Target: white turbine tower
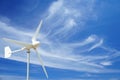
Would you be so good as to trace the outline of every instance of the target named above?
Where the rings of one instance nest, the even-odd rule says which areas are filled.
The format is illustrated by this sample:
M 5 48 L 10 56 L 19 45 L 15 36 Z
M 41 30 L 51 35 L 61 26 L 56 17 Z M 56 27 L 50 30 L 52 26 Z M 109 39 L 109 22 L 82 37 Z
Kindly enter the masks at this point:
M 48 79 L 48 75 L 43 62 L 41 58 L 40 54 L 37 49 L 39 47 L 40 43 L 41 42 L 37 41 L 37 38 L 42 24 L 42 20 L 41 20 L 39 25 L 33 37 L 32 38 L 32 43 L 28 43 L 14 40 L 5 38 L 3 38 L 5 41 L 13 43 L 18 45 L 23 46 L 22 48 L 18 50 L 12 51 L 11 50 L 9 46 L 5 47 L 5 58 L 7 58 L 11 56 L 12 54 L 23 50 L 27 50 L 27 78 L 26 76 L 27 79 L 25 80 L 29 80 L 29 70 L 30 56 L 30 50 L 33 49 L 34 49 L 37 54 L 38 57 L 41 65 L 46 76 Z

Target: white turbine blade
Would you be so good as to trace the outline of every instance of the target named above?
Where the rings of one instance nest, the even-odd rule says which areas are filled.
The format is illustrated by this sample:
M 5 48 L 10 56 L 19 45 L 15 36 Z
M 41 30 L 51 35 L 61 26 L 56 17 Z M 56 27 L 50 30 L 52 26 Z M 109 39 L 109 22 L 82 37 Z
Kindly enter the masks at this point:
M 42 21 L 43 22 L 41 19 L 39 26 L 38 26 L 34 35 L 32 38 L 33 43 L 35 40 L 36 42 L 36 39 L 39 33 L 40 29 L 42 25 Z
M 32 45 L 28 43 L 15 40 L 4 38 L 2 39 L 8 42 L 9 42 L 22 46 L 27 47 Z
M 46 69 L 42 60 L 40 54 L 37 50 L 35 50 L 37 54 L 41 65 L 46 76 L 48 79 L 48 75 Z

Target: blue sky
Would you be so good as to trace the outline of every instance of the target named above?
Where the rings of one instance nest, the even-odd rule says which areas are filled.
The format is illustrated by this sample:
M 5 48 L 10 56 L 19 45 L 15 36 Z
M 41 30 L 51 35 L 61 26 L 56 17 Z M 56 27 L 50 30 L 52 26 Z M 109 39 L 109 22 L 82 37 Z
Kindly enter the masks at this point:
M 0 0 L 0 38 L 4 37 L 13 39 L 27 42 L 31 42 L 31 38 L 33 35 L 41 19 L 43 20 L 43 23 L 38 40 L 40 40 L 41 44 L 39 48 L 39 52 L 40 52 L 47 69 L 49 76 L 49 80 L 78 80 L 82 79 L 89 80 L 95 80 L 99 78 L 101 80 L 119 80 L 120 70 L 120 49 L 120 45 L 119 41 L 120 41 L 119 35 L 120 23 L 119 25 L 120 19 L 120 11 L 119 7 L 120 1 L 118 0 L 75 0 L 76 1 L 70 0 L 19 0 L 21 1 L 15 0 Z M 22 47 L 20 46 L 14 45 L 10 43 L 7 43 L 1 39 L 0 42 L 0 80 L 12 80 L 25 79 L 26 73 L 25 74 L 26 68 L 26 56 L 25 51 L 19 52 L 18 54 L 14 54 L 8 59 L 4 59 L 4 47 L 9 45 L 13 51 Z M 31 56 L 31 80 L 43 79 L 44 80 L 46 79 L 44 74 L 39 63 L 36 55 L 34 51 L 32 51 Z

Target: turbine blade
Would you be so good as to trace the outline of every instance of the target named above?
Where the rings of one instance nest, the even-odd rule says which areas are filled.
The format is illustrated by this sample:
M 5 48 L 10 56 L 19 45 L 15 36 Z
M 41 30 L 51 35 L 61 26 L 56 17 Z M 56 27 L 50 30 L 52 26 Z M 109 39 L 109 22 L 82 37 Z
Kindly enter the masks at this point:
M 41 19 L 39 26 L 38 26 L 34 35 L 32 38 L 32 42 L 36 41 L 36 39 L 39 33 L 40 29 L 42 25 L 42 21 L 43 22 Z
M 36 50 L 35 50 L 38 56 L 38 58 L 42 67 L 45 74 L 48 79 L 48 74 L 45 67 L 40 55 L 40 53 Z
M 8 42 L 10 42 L 21 46 L 28 47 L 32 45 L 28 43 L 15 40 L 4 38 L 2 39 Z

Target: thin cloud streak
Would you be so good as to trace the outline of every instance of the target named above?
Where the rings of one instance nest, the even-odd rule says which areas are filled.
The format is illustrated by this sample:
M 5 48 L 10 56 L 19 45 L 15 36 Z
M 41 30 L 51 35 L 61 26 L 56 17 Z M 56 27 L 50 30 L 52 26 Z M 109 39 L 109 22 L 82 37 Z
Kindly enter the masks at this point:
M 92 46 L 89 50 L 90 51 L 102 45 L 103 43 L 103 39 L 102 39 L 99 41 L 100 42 Z

